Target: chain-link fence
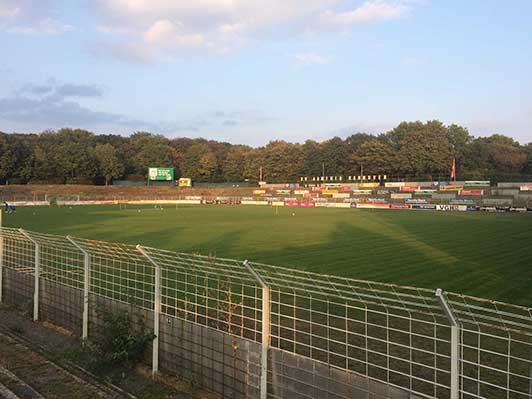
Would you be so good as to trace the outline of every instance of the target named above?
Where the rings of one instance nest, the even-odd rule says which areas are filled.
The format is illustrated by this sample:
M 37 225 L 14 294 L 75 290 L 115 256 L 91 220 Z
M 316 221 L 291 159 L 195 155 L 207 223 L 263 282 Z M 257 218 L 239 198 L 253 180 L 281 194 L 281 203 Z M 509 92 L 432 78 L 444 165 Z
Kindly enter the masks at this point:
M 152 248 L 30 232 L 2 227 L 0 235 L 0 300 L 28 308 L 34 318 L 50 320 L 87 338 L 91 337 L 98 323 L 91 315 L 97 302 L 105 301 L 134 309 L 152 326 L 156 336 L 152 346 L 151 365 L 155 373 L 161 370 L 201 376 L 201 384 L 227 397 L 294 398 L 487 398 L 532 399 L 532 309 L 446 292 L 350 279 L 255 263 L 179 253 Z

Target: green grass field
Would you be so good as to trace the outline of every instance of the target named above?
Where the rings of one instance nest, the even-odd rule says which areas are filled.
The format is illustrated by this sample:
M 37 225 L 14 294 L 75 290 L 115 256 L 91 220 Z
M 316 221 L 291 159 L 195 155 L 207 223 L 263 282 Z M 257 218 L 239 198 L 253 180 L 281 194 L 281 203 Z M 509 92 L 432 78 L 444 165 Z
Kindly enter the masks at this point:
M 423 211 L 279 208 L 277 213 L 272 207 L 188 206 L 167 206 L 162 210 L 155 210 L 151 207 L 129 206 L 127 210 L 121 210 L 116 206 L 95 206 L 91 207 L 20 207 L 15 214 L 4 215 L 4 225 L 42 232 L 138 244 L 184 252 L 192 252 L 229 258 L 244 259 L 324 273 L 412 286 L 442 289 L 524 305 L 532 306 L 532 214 L 450 213 Z

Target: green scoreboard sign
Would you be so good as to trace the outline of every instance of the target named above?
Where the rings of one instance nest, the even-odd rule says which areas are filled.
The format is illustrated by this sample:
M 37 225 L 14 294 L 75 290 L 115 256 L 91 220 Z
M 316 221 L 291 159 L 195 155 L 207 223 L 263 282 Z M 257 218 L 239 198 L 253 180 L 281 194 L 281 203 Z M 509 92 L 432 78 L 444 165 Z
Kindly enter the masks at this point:
M 174 168 L 151 168 L 150 166 L 149 171 L 149 180 L 154 181 L 173 181 L 174 179 Z

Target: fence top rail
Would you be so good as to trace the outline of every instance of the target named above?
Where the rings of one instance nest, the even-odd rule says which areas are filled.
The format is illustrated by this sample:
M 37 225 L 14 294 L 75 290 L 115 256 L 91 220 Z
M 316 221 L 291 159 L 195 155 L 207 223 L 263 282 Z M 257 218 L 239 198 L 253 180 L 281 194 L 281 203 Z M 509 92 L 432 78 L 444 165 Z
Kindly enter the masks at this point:
M 433 290 L 382 283 L 321 274 L 251 262 L 252 267 L 258 272 L 271 287 L 282 291 L 297 292 L 310 297 L 328 296 L 335 297 L 347 302 L 358 302 L 369 305 L 381 306 L 388 309 L 395 309 L 415 313 L 423 313 L 435 317 L 444 317 Z
M 242 262 L 235 260 L 195 254 L 183 253 L 175 252 L 148 247 L 142 247 L 156 263 L 157 263 L 166 271 L 177 270 L 184 273 L 192 271 L 197 273 L 207 278 L 214 278 L 221 277 L 243 285 L 257 287 L 258 283 L 251 273 L 247 270 Z
M 532 337 L 532 308 L 525 307 L 496 301 L 449 292 L 445 294 L 454 313 L 463 324 L 467 323 L 479 326 L 490 327 L 495 328 L 509 332 L 514 332 L 527 335 Z

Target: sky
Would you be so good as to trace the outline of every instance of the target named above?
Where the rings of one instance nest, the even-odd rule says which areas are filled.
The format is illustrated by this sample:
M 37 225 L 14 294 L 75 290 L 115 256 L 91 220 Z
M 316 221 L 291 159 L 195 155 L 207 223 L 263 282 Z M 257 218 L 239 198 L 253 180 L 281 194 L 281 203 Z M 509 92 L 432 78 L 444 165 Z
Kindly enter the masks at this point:
M 402 121 L 438 119 L 447 124 L 456 123 L 465 126 L 477 137 L 498 133 L 510 136 L 524 144 L 532 141 L 532 0 L 179 0 L 0 0 L 0 132 L 37 132 L 64 127 L 84 128 L 99 133 L 128 135 L 136 131 L 149 131 L 171 137 L 199 137 L 258 146 L 276 138 L 298 143 L 308 139 L 320 140 L 362 132 L 377 134 L 389 130 Z

